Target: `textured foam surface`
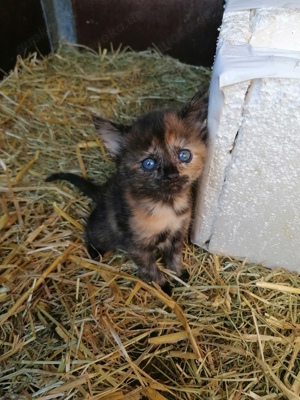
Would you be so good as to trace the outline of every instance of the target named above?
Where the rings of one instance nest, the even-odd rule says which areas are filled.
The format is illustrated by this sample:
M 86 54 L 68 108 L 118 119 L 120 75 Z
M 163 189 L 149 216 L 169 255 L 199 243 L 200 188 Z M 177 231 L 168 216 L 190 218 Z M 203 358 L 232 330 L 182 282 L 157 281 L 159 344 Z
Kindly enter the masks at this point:
M 213 87 L 219 84 L 217 73 L 214 68 L 211 91 L 209 121 L 211 140 L 207 163 L 200 187 L 193 237 L 194 242 L 216 253 L 245 258 L 251 262 L 262 263 L 268 266 L 281 266 L 300 271 L 300 79 L 267 77 L 248 80 L 221 88 L 222 95 Z M 225 45 L 241 45 L 248 44 L 257 47 L 270 48 L 270 57 L 278 48 L 295 52 L 299 51 L 300 17 L 300 9 L 267 9 L 225 12 L 218 45 L 218 50 Z M 221 100 L 223 105 L 219 111 L 217 105 Z M 294 54 L 300 58 L 300 54 Z

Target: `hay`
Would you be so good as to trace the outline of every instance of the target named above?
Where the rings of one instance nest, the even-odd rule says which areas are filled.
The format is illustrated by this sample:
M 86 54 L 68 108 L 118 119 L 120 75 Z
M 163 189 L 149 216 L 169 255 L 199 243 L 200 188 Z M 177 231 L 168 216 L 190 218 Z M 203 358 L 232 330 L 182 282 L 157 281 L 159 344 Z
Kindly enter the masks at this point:
M 105 400 L 172 399 L 266 399 L 300 399 L 300 320 L 299 309 L 300 277 L 283 269 L 273 270 L 209 254 L 191 245 L 186 245 L 184 252 L 184 266 L 190 274 L 190 282 L 175 287 L 171 299 L 159 289 L 145 284 L 136 277 L 136 270 L 126 255 L 119 252 L 108 254 L 99 264 L 89 259 L 82 240 L 81 231 L 89 207 L 88 200 L 66 185 L 44 184 L 44 177 L 53 171 L 72 170 L 102 181 L 106 179 L 113 167 L 96 135 L 89 115 L 94 112 L 124 122 L 154 107 L 182 104 L 210 74 L 207 70 L 188 66 L 153 52 L 139 53 L 118 51 L 93 53 L 63 46 L 56 55 L 40 60 L 33 55 L 26 60 L 19 59 L 14 72 L 0 84 L 0 190 L 2 210 L 0 214 L 0 307 L 0 395 L 2 399 L 101 399 Z

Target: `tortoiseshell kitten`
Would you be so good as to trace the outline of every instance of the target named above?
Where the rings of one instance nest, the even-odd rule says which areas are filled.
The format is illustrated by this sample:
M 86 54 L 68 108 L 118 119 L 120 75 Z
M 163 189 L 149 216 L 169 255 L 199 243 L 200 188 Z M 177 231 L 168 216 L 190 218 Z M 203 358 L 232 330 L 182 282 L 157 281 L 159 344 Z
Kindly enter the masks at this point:
M 72 173 L 54 173 L 48 177 L 46 181 L 64 180 L 69 181 L 94 201 L 94 207 L 87 220 L 85 231 L 86 243 L 91 256 L 102 254 L 112 249 L 121 249 L 126 251 L 138 268 L 141 279 L 162 285 L 167 281 L 155 262 L 159 256 L 165 267 L 181 276 L 183 242 L 187 235 L 191 217 L 192 207 L 191 191 L 193 183 L 199 178 L 205 161 L 207 132 L 206 122 L 207 112 L 207 87 L 197 93 L 189 103 L 180 111 L 170 110 L 162 110 L 154 111 L 140 117 L 130 127 L 114 123 L 96 116 L 93 117 L 97 133 L 116 162 L 116 172 L 105 184 L 98 185 Z

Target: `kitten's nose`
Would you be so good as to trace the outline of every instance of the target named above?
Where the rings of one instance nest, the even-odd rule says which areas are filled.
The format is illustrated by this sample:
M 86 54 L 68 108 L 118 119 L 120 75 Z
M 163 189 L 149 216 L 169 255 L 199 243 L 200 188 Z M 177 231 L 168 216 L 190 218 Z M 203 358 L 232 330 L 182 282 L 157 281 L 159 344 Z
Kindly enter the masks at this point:
M 169 165 L 171 166 L 166 166 L 164 169 L 164 173 L 166 178 L 171 180 L 177 178 L 179 174 L 177 168 L 175 166 Z

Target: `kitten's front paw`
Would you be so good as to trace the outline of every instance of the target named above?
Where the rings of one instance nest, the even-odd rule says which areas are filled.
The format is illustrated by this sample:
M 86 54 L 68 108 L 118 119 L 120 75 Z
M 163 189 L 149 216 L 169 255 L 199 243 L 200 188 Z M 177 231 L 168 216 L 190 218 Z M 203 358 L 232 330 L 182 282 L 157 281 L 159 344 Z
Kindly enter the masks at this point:
M 160 271 L 156 263 L 156 259 L 154 251 L 148 252 L 143 249 L 137 247 L 135 248 L 131 248 L 128 252 L 131 258 L 135 263 L 138 266 L 139 276 L 144 282 L 149 283 L 154 282 L 160 286 L 162 286 L 166 281 L 164 274 Z
M 189 272 L 185 269 L 183 270 L 182 268 L 180 278 L 183 282 L 188 283 L 190 279 L 190 277 Z
M 177 254 L 175 253 L 171 253 L 173 254 L 168 254 L 168 255 L 165 259 L 166 268 L 173 272 L 174 273 L 179 277 L 183 274 L 182 265 L 182 255 L 181 253 Z
M 166 283 L 166 279 L 164 274 L 158 269 L 156 265 L 155 264 L 155 269 L 154 267 L 150 269 L 144 270 L 140 270 L 139 273 L 140 278 L 145 282 L 150 284 L 153 282 L 154 282 L 160 286 L 162 286 Z

